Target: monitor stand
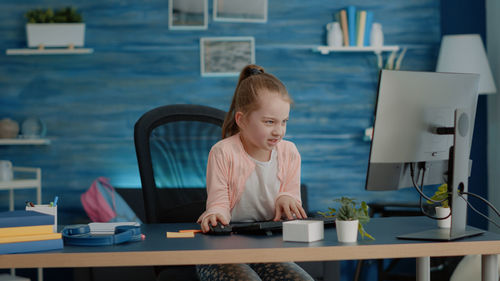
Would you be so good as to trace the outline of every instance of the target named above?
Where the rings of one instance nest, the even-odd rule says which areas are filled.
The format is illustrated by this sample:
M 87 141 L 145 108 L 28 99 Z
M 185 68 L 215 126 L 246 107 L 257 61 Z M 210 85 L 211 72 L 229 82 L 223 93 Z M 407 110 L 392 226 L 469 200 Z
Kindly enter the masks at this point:
M 467 213 L 467 204 L 464 199 L 459 197 L 459 192 L 467 192 L 468 188 L 469 166 L 469 146 L 468 141 L 472 138 L 468 135 L 471 134 L 469 117 L 463 109 L 457 109 L 455 112 L 455 125 L 453 129 L 454 141 L 449 161 L 451 167 L 449 170 L 449 187 L 452 191 L 451 205 L 451 228 L 437 228 L 415 233 L 406 234 L 396 237 L 400 239 L 415 240 L 444 241 L 449 241 L 482 234 L 486 231 L 471 227 L 466 225 Z
M 464 230 L 451 236 L 451 228 L 439 228 L 431 229 L 424 231 L 406 234 L 397 236 L 398 239 L 409 240 L 434 241 L 451 241 L 460 239 L 480 235 L 486 231 L 468 226 Z

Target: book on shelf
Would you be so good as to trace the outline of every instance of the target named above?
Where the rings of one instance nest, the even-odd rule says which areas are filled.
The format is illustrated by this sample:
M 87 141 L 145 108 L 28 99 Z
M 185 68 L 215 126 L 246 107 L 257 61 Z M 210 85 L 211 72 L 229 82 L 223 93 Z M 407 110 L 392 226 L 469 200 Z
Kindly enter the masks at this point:
M 347 13 L 348 29 L 349 37 L 349 46 L 356 46 L 356 7 L 352 5 L 348 5 L 346 9 Z
M 5 237 L 13 236 L 32 235 L 42 234 L 53 233 L 53 225 L 40 225 L 36 226 L 32 226 L 10 227 L 6 227 L 0 228 L 0 238 Z
M 345 46 L 349 46 L 349 35 L 348 28 L 347 13 L 345 9 L 341 9 L 339 13 L 339 20 L 343 36 L 343 45 Z
M 370 37 L 373 20 L 373 12 L 371 11 L 366 11 L 366 20 L 365 27 L 364 42 L 364 46 L 370 46 Z
M 45 240 L 33 241 L 22 242 L 6 243 L 0 244 L 0 254 L 6 254 L 21 253 L 34 252 L 54 250 L 61 249 L 63 248 L 63 242 L 62 237 L 58 239 Z
M 52 229 L 51 227 L 50 232 L 51 233 L 38 234 L 26 235 L 22 235 L 10 236 L 0 237 L 0 244 L 8 243 L 21 242 L 34 241 L 47 240 L 51 240 L 55 239 L 62 238 L 62 234 L 60 233 L 52 233 Z
M 365 46 L 370 46 L 370 38 L 374 17 L 373 11 L 364 10 L 352 5 L 350 5 L 345 8 L 341 9 L 335 14 L 335 18 L 340 24 L 342 32 L 344 45 L 345 47 L 352 46 L 362 47 Z
M 40 225 L 54 225 L 54 216 L 40 213 L 36 212 L 21 210 L 15 211 L 0 212 L 0 228 L 7 227 L 35 226 Z
M 356 31 L 357 31 L 356 36 L 356 46 L 360 47 L 364 46 L 365 30 L 366 26 L 366 12 L 365 10 L 361 10 L 357 12 L 357 19 L 356 24 L 357 22 Z

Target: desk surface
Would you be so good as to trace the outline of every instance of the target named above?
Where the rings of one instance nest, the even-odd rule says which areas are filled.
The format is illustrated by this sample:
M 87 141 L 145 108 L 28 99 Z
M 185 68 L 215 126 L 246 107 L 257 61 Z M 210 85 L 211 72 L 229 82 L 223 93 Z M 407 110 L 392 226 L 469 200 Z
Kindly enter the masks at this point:
M 199 226 L 192 224 L 167 224 L 143 225 L 142 229 L 147 239 L 143 241 L 104 247 L 88 247 L 66 246 L 61 250 L 46 252 L 23 254 L 0 255 L 0 264 L 2 268 L 65 267 L 133 266 L 232 263 L 337 260 L 395 258 L 438 256 L 458 256 L 472 254 L 500 254 L 500 235 L 489 232 L 475 237 L 449 242 L 434 242 L 399 240 L 395 237 L 402 234 L 436 228 L 436 222 L 424 217 L 395 217 L 391 218 L 375 218 L 366 226 L 366 230 L 375 237 L 375 241 L 365 239 L 353 244 L 338 244 L 335 228 L 325 228 L 325 240 L 309 243 L 283 242 L 281 234 L 270 236 L 233 235 L 227 236 L 212 236 L 198 233 L 195 238 L 165 238 L 166 231 L 177 231 L 181 229 L 188 229 Z

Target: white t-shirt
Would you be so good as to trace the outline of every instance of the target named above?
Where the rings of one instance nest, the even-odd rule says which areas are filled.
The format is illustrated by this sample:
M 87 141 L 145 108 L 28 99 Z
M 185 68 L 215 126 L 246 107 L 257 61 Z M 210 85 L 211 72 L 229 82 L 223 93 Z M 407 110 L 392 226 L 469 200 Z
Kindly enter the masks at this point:
M 264 162 L 256 160 L 250 157 L 256 164 L 255 169 L 251 174 L 245 184 L 245 188 L 240 199 L 235 205 L 231 212 L 231 222 L 241 222 L 258 221 L 273 220 L 275 213 L 275 201 L 279 192 L 280 182 L 277 176 L 278 171 L 277 162 L 277 154 L 275 150 L 272 150 L 270 161 Z

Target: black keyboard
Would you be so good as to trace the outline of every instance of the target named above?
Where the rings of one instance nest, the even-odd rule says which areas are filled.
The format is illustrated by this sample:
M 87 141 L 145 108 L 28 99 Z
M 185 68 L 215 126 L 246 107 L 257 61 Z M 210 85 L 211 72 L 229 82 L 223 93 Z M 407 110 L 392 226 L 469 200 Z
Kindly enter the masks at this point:
M 209 225 L 211 230 L 207 233 L 217 235 L 221 235 L 233 233 L 250 234 L 265 234 L 269 235 L 275 233 L 282 232 L 282 225 L 283 221 L 259 221 L 255 222 L 235 222 L 225 226 L 219 223 L 216 227 Z M 302 220 L 319 220 L 324 222 L 324 227 L 333 227 L 335 224 L 335 218 L 325 217 L 309 217 Z

